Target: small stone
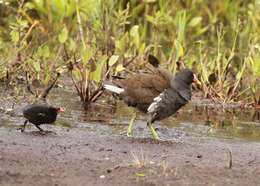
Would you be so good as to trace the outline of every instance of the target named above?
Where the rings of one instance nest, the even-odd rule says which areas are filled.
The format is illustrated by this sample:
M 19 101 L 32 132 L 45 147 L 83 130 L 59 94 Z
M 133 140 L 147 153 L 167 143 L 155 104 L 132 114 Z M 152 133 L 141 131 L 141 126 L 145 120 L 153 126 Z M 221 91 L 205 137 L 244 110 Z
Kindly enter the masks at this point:
M 100 179 L 104 179 L 105 177 L 105 175 L 101 175 L 100 178 Z
M 7 108 L 6 111 L 7 112 L 13 111 L 13 109 L 11 108 Z
M 107 173 L 111 173 L 113 171 L 111 169 L 107 169 Z
M 105 150 L 103 147 L 101 149 L 100 147 L 98 151 L 101 152 Z

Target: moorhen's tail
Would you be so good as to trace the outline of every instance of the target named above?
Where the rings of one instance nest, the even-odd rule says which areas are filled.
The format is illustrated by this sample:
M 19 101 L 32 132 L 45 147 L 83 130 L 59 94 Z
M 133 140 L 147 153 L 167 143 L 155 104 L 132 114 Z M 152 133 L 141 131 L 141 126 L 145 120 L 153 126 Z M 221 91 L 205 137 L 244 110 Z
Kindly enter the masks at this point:
M 158 68 L 160 64 L 159 60 L 154 56 L 151 54 L 149 54 L 148 57 L 148 61 L 153 67 Z
M 122 94 L 124 91 L 124 89 L 112 84 L 106 84 L 108 83 L 104 84 L 104 88 L 109 91 L 117 94 Z

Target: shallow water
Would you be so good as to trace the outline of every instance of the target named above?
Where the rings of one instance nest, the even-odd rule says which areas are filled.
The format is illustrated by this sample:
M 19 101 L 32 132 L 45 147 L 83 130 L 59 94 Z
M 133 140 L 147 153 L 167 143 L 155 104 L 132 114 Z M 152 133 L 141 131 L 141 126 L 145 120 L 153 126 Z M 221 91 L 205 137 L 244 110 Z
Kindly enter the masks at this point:
M 166 140 L 180 140 L 189 138 L 195 140 L 222 139 L 227 139 L 249 141 L 260 141 L 260 129 L 259 114 L 254 110 L 244 110 L 238 109 L 220 110 L 216 108 L 208 108 L 205 106 L 197 107 L 191 102 L 177 113 L 176 117 L 171 117 L 162 121 L 156 122 L 154 125 L 157 130 L 160 137 Z M 66 112 L 59 115 L 55 128 L 66 128 L 68 131 L 73 128 L 79 128 L 90 131 L 98 135 L 105 135 L 114 136 L 125 135 L 125 131 L 135 109 L 127 107 L 123 102 L 117 100 L 117 108 L 110 99 L 111 104 L 107 104 L 107 101 L 101 100 L 87 111 L 84 110 L 77 95 L 69 90 L 54 89 L 50 96 L 49 102 L 54 105 L 61 106 L 66 108 Z M 23 108 L 29 100 L 21 98 L 14 107 L 14 110 L 11 109 L 13 102 L 12 97 L 5 97 L 5 99 L 1 99 L 0 116 L 0 129 L 17 128 L 24 123 L 24 119 L 21 114 Z M 138 116 L 135 122 L 134 135 L 137 138 L 149 138 L 151 137 L 146 124 L 147 115 L 138 112 Z M 27 130 L 37 130 L 34 126 L 28 125 Z M 2 90 L 0 93 L 2 98 L 7 92 Z M 50 126 L 44 125 L 43 129 L 49 129 Z

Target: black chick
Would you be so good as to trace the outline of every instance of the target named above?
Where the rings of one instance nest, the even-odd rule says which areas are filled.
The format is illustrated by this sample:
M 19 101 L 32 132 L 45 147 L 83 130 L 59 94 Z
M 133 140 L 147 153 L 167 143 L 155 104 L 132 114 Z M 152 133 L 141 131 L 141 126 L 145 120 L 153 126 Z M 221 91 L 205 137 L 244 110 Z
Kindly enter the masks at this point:
M 45 124 L 51 124 L 55 122 L 58 114 L 59 112 L 63 112 L 64 110 L 63 108 L 55 107 L 45 104 L 33 104 L 25 107 L 23 111 L 23 115 L 26 119 L 22 128 L 21 127 L 21 132 L 24 132 L 26 126 L 28 122 L 29 122 L 35 125 L 40 131 L 45 131 L 38 125 Z

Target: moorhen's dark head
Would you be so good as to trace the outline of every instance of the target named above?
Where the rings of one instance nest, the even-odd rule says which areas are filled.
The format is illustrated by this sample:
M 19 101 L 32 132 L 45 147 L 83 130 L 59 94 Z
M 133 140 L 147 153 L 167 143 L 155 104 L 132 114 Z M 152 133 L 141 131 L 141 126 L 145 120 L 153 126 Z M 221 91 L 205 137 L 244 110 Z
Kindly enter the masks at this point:
M 193 83 L 200 85 L 201 84 L 199 80 L 197 78 L 195 74 L 189 69 L 185 69 L 181 71 L 176 74 L 175 78 L 178 82 L 178 80 L 182 82 L 184 82 L 189 85 Z
M 184 99 L 189 100 L 191 99 L 191 87 L 192 83 L 194 83 L 200 85 L 201 85 L 200 81 L 198 80 L 196 76 L 192 71 L 188 69 L 185 69 L 177 73 L 171 81 L 171 87 L 179 93 Z

